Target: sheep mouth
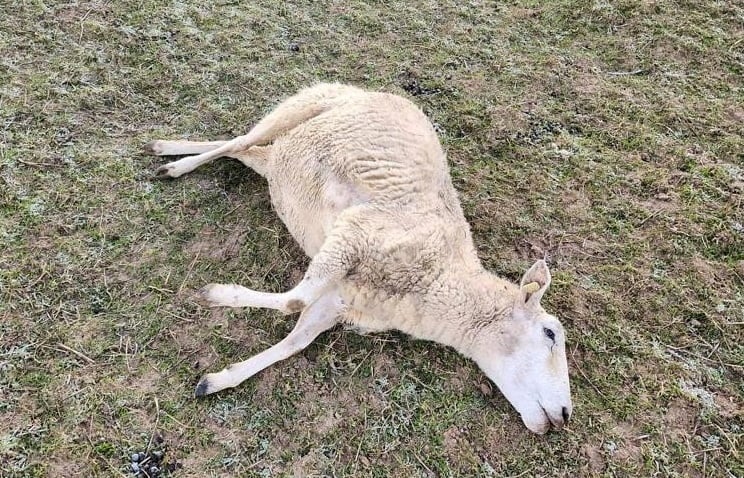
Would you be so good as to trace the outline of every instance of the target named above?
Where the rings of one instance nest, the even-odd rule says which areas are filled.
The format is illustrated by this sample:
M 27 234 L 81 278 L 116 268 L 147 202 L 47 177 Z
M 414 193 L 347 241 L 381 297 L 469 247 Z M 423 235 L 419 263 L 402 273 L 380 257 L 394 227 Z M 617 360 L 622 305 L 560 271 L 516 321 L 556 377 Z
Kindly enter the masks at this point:
M 550 415 L 540 403 L 540 407 L 544 414 L 551 428 L 556 431 L 560 431 L 564 426 L 565 424 L 563 420 L 558 420 L 554 421 L 552 417 Z

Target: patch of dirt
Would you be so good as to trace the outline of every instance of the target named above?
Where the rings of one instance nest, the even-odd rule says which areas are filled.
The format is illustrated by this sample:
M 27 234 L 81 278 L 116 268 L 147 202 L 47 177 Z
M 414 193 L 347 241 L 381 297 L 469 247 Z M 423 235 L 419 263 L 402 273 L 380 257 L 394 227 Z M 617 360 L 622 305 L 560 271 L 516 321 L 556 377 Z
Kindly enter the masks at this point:
M 340 412 L 336 411 L 333 407 L 328 407 L 321 416 L 315 418 L 314 427 L 314 432 L 320 436 L 324 435 L 329 432 L 337 428 L 343 421 L 343 417 Z
M 246 445 L 246 441 L 251 442 L 243 435 L 248 431 L 241 427 L 234 427 L 230 426 L 230 422 L 221 423 L 212 417 L 206 417 L 203 421 L 203 426 L 211 432 L 214 436 L 214 442 L 223 445 L 223 449 L 229 452 L 238 452 Z M 242 420 L 242 415 L 237 416 Z M 233 421 L 234 417 L 230 417 L 230 420 Z
M 606 462 L 602 452 L 600 446 L 587 443 L 582 447 L 581 451 L 582 455 L 586 457 L 588 470 L 594 473 L 598 473 L 604 470 L 606 466 Z
M 531 433 L 526 429 L 518 415 L 515 414 L 506 400 L 502 399 L 500 402 L 502 405 L 502 421 L 495 425 L 491 425 L 486 427 L 483 435 L 485 439 L 483 443 L 483 449 L 481 453 L 487 460 L 497 462 L 499 461 L 501 456 L 511 454 L 515 449 L 520 449 L 523 441 L 530 438 Z M 494 409 L 492 413 L 496 413 L 499 411 Z
M 736 265 L 736 273 L 741 277 L 739 278 L 744 279 L 744 260 L 739 260 Z
M 678 203 L 672 195 L 663 195 L 657 194 L 655 197 L 644 201 L 640 202 L 640 206 L 645 209 L 649 216 L 654 216 L 664 213 L 662 214 L 676 213 L 679 209 Z
M 732 122 L 739 125 L 744 124 L 744 109 L 736 105 L 729 105 L 725 111 L 726 115 L 732 120 Z
M 635 424 L 627 422 L 623 422 L 614 427 L 612 431 L 621 440 L 617 444 L 617 448 L 612 453 L 612 459 L 618 461 L 632 465 L 641 465 L 643 461 L 642 449 L 639 444 L 639 438 L 642 434 Z
M 79 462 L 71 460 L 69 457 L 63 457 L 53 456 L 47 458 L 47 469 L 46 467 L 47 476 L 52 477 L 61 477 L 86 476 L 88 471 L 90 471 L 88 466 L 81 467 Z
M 509 17 L 514 18 L 518 20 L 528 20 L 532 19 L 537 18 L 542 14 L 543 8 L 532 8 L 516 7 L 512 7 L 508 9 L 509 11 Z
M 479 388 L 485 395 L 490 396 L 490 392 L 491 388 L 490 383 L 486 377 L 482 372 L 478 371 L 477 376 L 473 376 L 473 367 L 470 364 L 466 365 L 458 365 L 451 374 L 448 370 L 446 384 L 447 388 L 458 394 L 470 393 L 475 388 Z M 488 394 L 485 390 L 484 387 L 488 387 Z
M 131 390 L 135 390 L 145 394 L 158 391 L 162 385 L 164 379 L 162 375 L 153 368 L 148 367 L 143 373 L 134 372 L 126 379 L 126 387 Z
M 587 98 L 597 97 L 602 91 L 607 89 L 606 82 L 598 74 L 598 69 L 594 71 L 584 72 L 577 73 L 571 84 L 575 92 L 577 92 L 579 97 L 589 97 Z
M 378 393 L 367 393 L 363 398 L 363 403 L 373 411 L 380 412 L 385 409 L 389 405 L 387 400 L 382 394 Z M 360 396 L 360 401 L 362 398 Z
M 270 403 L 272 400 L 273 393 L 280 381 L 282 376 L 280 368 L 283 364 L 280 362 L 269 367 L 263 370 L 249 380 L 255 380 L 254 402 L 263 403 Z
M 290 463 L 288 467 L 291 473 L 291 476 L 298 478 L 302 478 L 310 476 L 315 476 L 322 467 L 322 465 L 324 458 L 320 450 L 316 449 L 311 449 L 307 454 L 299 457 Z
M 204 327 L 194 323 L 186 323 L 184 322 L 170 328 L 171 336 L 179 349 L 179 355 L 186 358 L 191 365 L 197 370 L 203 370 L 208 369 L 219 360 L 219 356 L 213 348 L 204 340 L 205 332 Z M 218 317 L 214 320 L 210 320 L 211 323 L 224 317 L 225 311 L 222 309 L 211 309 L 210 314 L 211 317 Z
M 301 434 L 290 434 L 278 429 L 273 432 L 271 454 L 290 454 L 295 457 L 287 463 L 275 456 L 274 463 L 282 462 L 281 469 L 276 468 L 272 470 L 276 475 L 285 473 L 281 476 L 313 476 L 325 467 L 329 459 L 326 449 L 319 445 L 318 439 L 343 428 L 345 422 L 355 419 L 361 414 L 360 398 L 341 384 L 332 384 L 319 383 L 311 376 L 294 371 L 285 371 L 285 375 L 300 378 L 287 382 L 301 398 L 294 403 L 296 412 L 291 421 L 305 424 Z M 257 386 L 253 401 L 259 404 L 264 403 L 272 407 L 275 386 L 281 386 L 284 378 L 279 368 L 270 368 L 264 371 L 269 377 L 263 376 Z M 299 357 L 292 369 L 304 369 L 310 366 L 309 360 Z M 336 453 L 344 453 L 343 449 L 332 451 Z M 308 441 L 314 445 L 307 447 Z
M 19 410 L 13 409 L 13 412 L 5 412 L 0 415 L 0 424 L 1 422 L 5 431 L 18 431 L 35 427 L 40 429 L 40 424 L 35 420 L 30 420 L 29 417 L 37 414 L 35 403 L 33 409 L 24 409 L 23 413 L 19 413 Z
M 560 200 L 563 206 L 564 211 L 569 215 L 574 217 L 581 218 L 586 217 L 591 208 L 591 202 L 583 190 L 580 188 L 567 190 L 560 196 Z
M 489 105 L 487 109 L 488 115 L 491 119 L 490 130 L 487 137 L 488 143 L 498 144 L 514 136 L 519 132 L 525 130 L 528 126 L 528 122 L 524 114 L 520 111 L 518 107 L 509 106 Z M 473 95 L 477 91 L 483 91 L 473 87 Z
M 716 267 L 715 267 L 707 260 L 698 255 L 694 255 L 691 259 L 691 271 L 700 277 L 704 283 L 714 283 L 717 279 L 718 272 Z
M 721 393 L 716 393 L 713 397 L 718 412 L 724 419 L 731 419 L 744 416 L 744 411 L 740 405 L 736 403 L 736 398 L 732 396 L 727 396 Z
M 196 235 L 184 248 L 188 256 L 195 257 L 198 255 L 209 259 L 221 261 L 238 257 L 242 246 L 245 242 L 247 234 L 246 230 L 239 229 L 231 231 L 225 236 L 221 231 L 217 231 L 211 227 L 206 227 L 201 230 Z
M 356 397 L 346 389 L 336 388 L 325 390 L 314 384 L 295 384 L 301 388 L 303 397 L 297 407 L 298 419 L 312 424 L 314 434 L 318 436 L 324 435 L 337 428 L 345 421 L 360 414 L 360 407 Z
M 451 464 L 461 469 L 467 464 L 479 463 L 479 459 L 475 454 L 472 446 L 466 434 L 456 426 L 452 426 L 443 433 L 443 445 L 445 453 L 450 460 Z
M 664 433 L 674 439 L 678 439 L 686 435 L 692 435 L 694 431 L 694 427 L 696 418 L 699 414 L 698 410 L 687 402 L 678 398 L 670 403 L 663 417 L 664 429 Z
M 136 245 L 136 249 L 131 249 L 121 262 L 117 264 L 115 268 L 116 272 L 124 270 L 129 270 L 136 269 L 142 266 L 157 263 L 163 263 L 167 262 L 168 258 L 163 250 L 154 247 L 143 242 Z M 126 275 L 122 278 L 123 283 L 131 280 L 130 276 Z
M 522 237 L 515 239 L 514 248 L 518 253 L 518 255 L 521 259 L 530 260 L 536 257 L 544 257 L 551 248 L 544 237 L 528 237 L 520 238 Z
M 204 470 L 208 469 L 207 463 L 217 459 L 221 453 L 219 445 L 208 445 L 206 446 L 201 446 L 190 451 L 183 459 L 179 461 L 182 466 L 176 476 L 187 478 L 187 477 L 202 478 L 205 476 Z M 226 472 L 216 475 L 210 473 L 210 476 L 233 476 L 232 474 Z
M 100 21 L 100 17 L 105 17 L 111 10 L 108 5 L 97 2 L 74 2 L 76 3 L 67 4 L 57 7 L 53 17 L 55 20 L 68 25 L 73 25 L 79 28 L 84 21 Z
M 377 352 L 373 353 L 372 364 L 373 362 L 373 376 L 384 376 L 388 377 L 392 380 L 397 380 L 400 375 L 400 372 L 394 360 L 384 352 Z

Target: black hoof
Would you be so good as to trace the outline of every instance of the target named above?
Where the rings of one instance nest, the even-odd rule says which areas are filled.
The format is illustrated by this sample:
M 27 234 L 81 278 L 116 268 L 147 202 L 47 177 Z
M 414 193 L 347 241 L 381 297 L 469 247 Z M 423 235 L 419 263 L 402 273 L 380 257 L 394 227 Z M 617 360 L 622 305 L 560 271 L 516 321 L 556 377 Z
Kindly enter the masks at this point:
M 202 397 L 207 395 L 209 393 L 207 392 L 208 386 L 208 381 L 206 380 L 201 380 L 196 387 L 195 392 L 195 396 L 198 397 Z

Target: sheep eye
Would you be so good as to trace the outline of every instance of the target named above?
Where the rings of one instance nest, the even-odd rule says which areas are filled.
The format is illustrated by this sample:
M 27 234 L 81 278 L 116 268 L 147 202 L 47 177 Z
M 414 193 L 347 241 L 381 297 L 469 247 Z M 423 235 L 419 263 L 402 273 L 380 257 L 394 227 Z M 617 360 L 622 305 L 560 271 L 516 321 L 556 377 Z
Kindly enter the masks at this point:
M 554 331 L 548 328 L 543 328 L 543 331 L 546 336 L 553 341 L 555 341 L 555 336 Z

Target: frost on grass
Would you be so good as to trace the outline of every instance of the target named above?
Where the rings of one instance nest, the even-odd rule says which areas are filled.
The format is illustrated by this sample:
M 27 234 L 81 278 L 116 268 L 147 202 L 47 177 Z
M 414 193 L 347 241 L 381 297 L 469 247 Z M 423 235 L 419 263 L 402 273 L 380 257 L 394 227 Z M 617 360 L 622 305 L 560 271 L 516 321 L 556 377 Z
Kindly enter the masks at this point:
M 718 413 L 718 411 L 713 394 L 709 391 L 686 380 L 681 379 L 678 383 L 681 392 L 689 398 L 694 400 L 702 405 L 701 416 L 705 418 Z
M 111 403 L 150 412 L 151 394 L 157 396 L 163 413 L 159 424 L 175 437 L 172 453 L 186 464 L 178 476 L 283 475 L 298 461 L 304 476 L 459 476 L 519 476 L 739 476 L 742 435 L 740 365 L 744 361 L 736 336 L 742 317 L 742 196 L 744 189 L 740 49 L 732 48 L 744 15 L 740 2 L 573 2 L 424 2 L 296 2 L 286 8 L 270 2 L 15 2 L 13 15 L 0 15 L 0 94 L 3 112 L 0 130 L 0 416 L 16 423 L 0 429 L 0 476 L 73 476 L 58 467 L 76 456 L 90 455 L 89 435 L 125 449 L 142 446 L 138 428 L 114 426 Z M 251 312 L 230 317 L 230 327 L 216 327 L 216 316 L 179 297 L 212 281 L 253 281 L 274 291 L 282 288 L 288 262 L 304 262 L 269 206 L 266 186 L 233 161 L 219 162 L 203 173 L 174 184 L 149 181 L 155 165 L 138 151 L 154 135 L 202 139 L 240 134 L 288 94 L 318 81 L 340 81 L 410 95 L 436 123 L 477 242 L 491 268 L 510 273 L 535 252 L 518 246 L 531 239 L 555 259 L 563 278 L 551 299 L 570 319 L 572 385 L 582 404 L 566 434 L 537 441 L 523 436 L 498 393 L 487 401 L 473 396 L 478 387 L 467 380 L 449 397 L 413 385 L 405 370 L 422 370 L 408 344 L 403 352 L 383 336 L 356 340 L 338 330 L 318 347 L 337 362 L 350 354 L 391 357 L 400 373 L 387 375 L 383 366 L 321 374 L 317 363 L 294 368 L 285 388 L 267 375 L 256 377 L 257 394 L 237 390 L 204 402 L 189 399 L 193 361 L 237 355 L 285 332 L 293 324 Z M 291 418 L 298 380 L 324 392 L 304 407 L 321 419 L 345 407 L 330 390 L 369 400 L 330 428 Z M 465 430 L 475 453 L 488 462 L 471 465 L 450 460 L 441 438 L 447 428 Z M 61 364 L 53 344 L 85 341 L 93 329 L 96 366 Z M 136 376 L 136 363 L 163 371 L 147 392 L 115 389 L 120 377 Z M 83 476 L 115 476 L 105 457 L 91 456 L 74 471 Z M 106 346 L 119 329 L 139 344 L 136 350 Z M 617 437 L 614 429 L 630 415 L 645 425 Z M 455 370 L 445 350 L 436 350 L 437 374 Z M 26 434 L 37 418 L 50 432 Z M 647 68 L 647 75 L 606 75 Z M 86 392 L 69 394 L 68 378 Z M 20 406 L 37 397 L 43 406 Z

